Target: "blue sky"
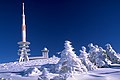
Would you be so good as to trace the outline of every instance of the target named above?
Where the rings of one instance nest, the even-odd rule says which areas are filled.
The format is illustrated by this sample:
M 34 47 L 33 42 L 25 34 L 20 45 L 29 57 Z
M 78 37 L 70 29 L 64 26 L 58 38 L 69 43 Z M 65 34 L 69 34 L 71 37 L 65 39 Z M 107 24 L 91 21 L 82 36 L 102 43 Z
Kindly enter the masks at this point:
M 62 51 L 64 48 L 64 41 L 66 40 L 70 40 L 77 54 L 79 55 L 79 50 L 83 45 L 87 47 L 88 44 L 92 42 L 92 43 L 97 44 L 102 47 L 105 48 L 104 44 L 108 43 L 112 44 L 113 48 L 118 52 L 120 52 L 120 1 L 118 0 L 24 0 L 25 4 L 26 26 L 27 24 L 27 40 L 31 42 L 30 48 L 31 50 L 31 56 L 36 56 L 41 55 L 41 50 L 45 47 L 47 47 L 50 51 L 50 56 L 51 56 L 57 52 Z M 17 54 L 18 46 L 20 46 L 16 43 L 22 40 L 21 35 L 22 13 L 22 0 L 1 0 L 0 3 L 0 62 L 5 62 L 14 61 L 19 57 Z

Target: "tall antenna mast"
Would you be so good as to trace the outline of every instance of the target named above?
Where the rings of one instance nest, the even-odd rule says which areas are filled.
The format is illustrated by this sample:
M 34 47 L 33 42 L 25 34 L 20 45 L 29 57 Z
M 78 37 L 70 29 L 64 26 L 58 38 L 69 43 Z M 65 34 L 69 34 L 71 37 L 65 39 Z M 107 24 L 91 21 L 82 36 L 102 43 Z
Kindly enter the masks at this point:
M 23 8 L 22 11 L 23 12 L 22 15 L 22 41 L 25 42 L 26 42 L 26 29 L 25 18 L 25 14 L 24 10 L 25 10 L 24 6 L 24 2 L 21 4 L 23 4 L 22 7 Z
M 20 55 L 19 62 L 28 61 L 29 61 L 28 55 L 31 55 L 27 53 L 30 52 L 30 49 L 27 48 L 29 48 L 28 44 L 29 46 L 30 42 L 27 42 L 26 39 L 26 30 L 25 17 L 25 13 L 24 2 L 22 2 L 22 41 L 17 43 L 21 46 L 18 47 L 21 48 L 17 51 L 21 54 L 18 55 Z

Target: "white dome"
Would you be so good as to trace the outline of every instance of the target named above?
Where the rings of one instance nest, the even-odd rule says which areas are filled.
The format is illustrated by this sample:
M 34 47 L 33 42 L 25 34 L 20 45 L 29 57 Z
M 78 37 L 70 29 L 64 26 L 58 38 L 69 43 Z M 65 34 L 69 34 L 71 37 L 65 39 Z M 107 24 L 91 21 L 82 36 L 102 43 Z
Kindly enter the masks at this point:
M 49 50 L 46 48 L 44 48 L 44 50 Z

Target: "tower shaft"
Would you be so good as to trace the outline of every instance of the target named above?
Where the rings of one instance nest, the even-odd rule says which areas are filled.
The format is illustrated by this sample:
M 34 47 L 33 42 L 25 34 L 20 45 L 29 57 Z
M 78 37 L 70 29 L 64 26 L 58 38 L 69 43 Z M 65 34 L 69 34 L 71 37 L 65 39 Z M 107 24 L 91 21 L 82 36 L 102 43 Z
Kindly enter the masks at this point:
M 22 41 L 25 42 L 26 42 L 26 28 L 25 19 L 24 6 L 24 2 L 23 4 L 23 8 L 22 12 L 23 10 L 22 19 Z

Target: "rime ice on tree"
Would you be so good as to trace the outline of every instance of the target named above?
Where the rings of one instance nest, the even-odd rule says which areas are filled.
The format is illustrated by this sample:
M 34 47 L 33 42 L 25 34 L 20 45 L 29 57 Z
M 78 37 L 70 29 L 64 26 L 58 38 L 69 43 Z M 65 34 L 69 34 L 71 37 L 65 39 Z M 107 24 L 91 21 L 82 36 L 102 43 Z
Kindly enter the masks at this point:
M 90 48 L 89 53 L 89 57 L 90 61 L 96 65 L 98 67 L 110 67 L 108 66 L 112 63 L 111 62 L 107 57 L 106 51 L 101 48 L 103 47 L 98 47 L 96 44 L 95 47 L 92 43 L 87 46 Z
M 87 54 L 86 49 L 83 45 L 82 47 L 82 50 L 80 50 L 80 56 L 79 57 L 82 62 L 86 67 L 88 70 L 93 70 L 97 68 L 93 63 L 92 64 L 88 57 L 88 52 Z
M 28 44 L 29 46 L 30 42 L 27 42 L 26 39 L 26 29 L 25 20 L 24 7 L 24 2 L 23 5 L 23 11 L 22 20 L 23 18 L 22 23 L 22 42 L 18 42 L 18 43 L 20 46 L 19 45 L 20 49 L 18 51 L 20 54 L 19 53 L 20 57 L 19 62 L 28 61 L 29 61 L 28 55 L 31 55 L 27 53 L 30 52 L 30 49 L 27 48 L 29 48 Z
M 106 44 L 107 50 L 106 48 L 106 52 L 108 56 L 108 57 L 112 62 L 113 63 L 120 63 L 120 58 L 117 54 L 113 49 L 111 45 L 110 44 Z
M 57 64 L 56 69 L 57 70 L 59 71 L 57 72 L 64 73 L 70 73 L 70 74 L 78 72 L 79 73 L 86 71 L 87 71 L 87 68 L 83 65 L 85 64 L 82 64 L 81 60 L 80 60 L 73 50 L 72 46 L 70 41 L 65 41 L 65 45 L 64 43 L 65 47 L 64 45 L 65 49 L 61 52 L 61 58 Z
M 95 63 L 95 61 L 97 53 L 99 50 L 97 44 L 95 47 L 91 42 L 88 46 L 90 50 L 89 51 L 89 58 L 92 63 Z
M 111 62 L 107 57 L 106 51 L 101 47 L 99 47 L 99 52 L 97 52 L 96 59 L 95 58 L 95 63 L 97 67 L 110 67 L 108 66 L 112 63 Z

